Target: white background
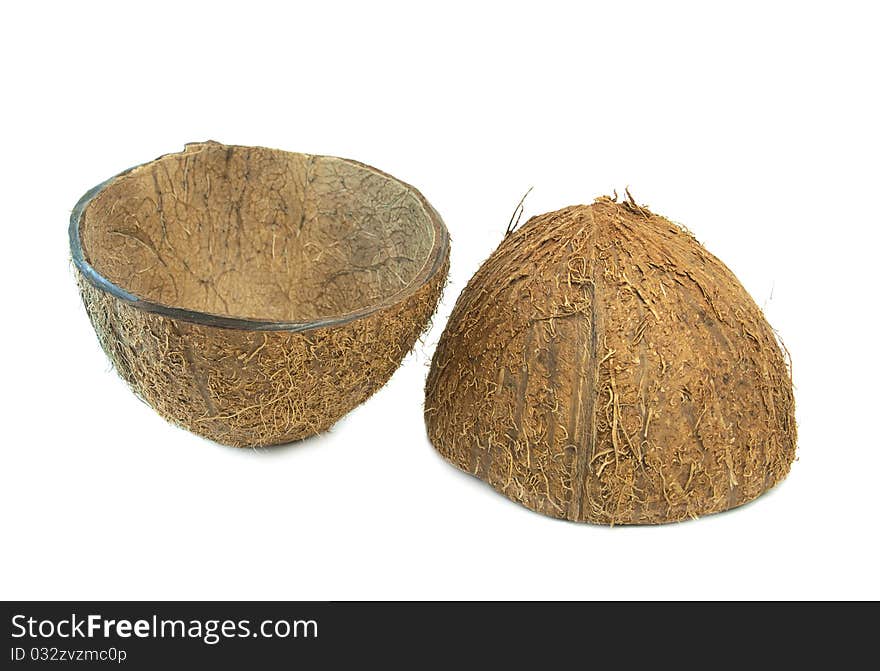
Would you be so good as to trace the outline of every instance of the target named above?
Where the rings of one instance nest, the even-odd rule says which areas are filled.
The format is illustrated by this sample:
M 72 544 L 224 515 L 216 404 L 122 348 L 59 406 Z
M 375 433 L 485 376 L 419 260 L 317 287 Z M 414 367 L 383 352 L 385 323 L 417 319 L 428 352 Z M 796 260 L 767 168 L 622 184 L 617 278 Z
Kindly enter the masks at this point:
M 398 3 L 259 3 L 7 3 L 0 18 L 3 240 L 2 399 L 3 424 L 0 475 L 0 597 L 125 599 L 694 598 L 880 598 L 878 575 L 877 289 L 878 195 L 878 20 L 871 3 L 632 3 Z M 533 184 L 526 217 L 630 186 L 637 200 L 687 226 L 735 271 L 783 337 L 794 360 L 800 454 L 787 481 L 753 504 L 729 513 L 671 526 L 613 529 L 555 521 L 528 511 L 443 462 L 426 440 L 421 413 L 423 385 L 432 352 L 460 289 L 501 239 L 516 201 Z M 419 187 L 444 218 L 453 238 L 451 279 L 432 328 L 386 387 L 323 436 L 278 449 L 242 450 L 214 445 L 164 422 L 131 394 L 107 364 L 79 301 L 68 256 L 66 229 L 70 209 L 84 190 L 123 169 L 202 139 L 351 157 L 375 165 Z

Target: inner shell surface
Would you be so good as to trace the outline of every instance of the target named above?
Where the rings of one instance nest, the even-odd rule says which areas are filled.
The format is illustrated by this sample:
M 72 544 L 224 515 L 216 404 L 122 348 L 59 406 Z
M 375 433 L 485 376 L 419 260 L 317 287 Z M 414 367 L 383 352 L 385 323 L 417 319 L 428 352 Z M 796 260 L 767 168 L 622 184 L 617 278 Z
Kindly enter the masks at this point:
M 436 233 L 420 199 L 406 185 L 365 166 L 337 158 L 306 155 L 262 148 L 236 147 L 207 143 L 189 146 L 185 152 L 164 156 L 113 181 L 86 206 L 79 227 L 85 259 L 103 276 L 134 295 L 159 304 L 215 314 L 265 320 L 302 322 L 339 316 L 381 302 L 413 282 L 430 257 Z

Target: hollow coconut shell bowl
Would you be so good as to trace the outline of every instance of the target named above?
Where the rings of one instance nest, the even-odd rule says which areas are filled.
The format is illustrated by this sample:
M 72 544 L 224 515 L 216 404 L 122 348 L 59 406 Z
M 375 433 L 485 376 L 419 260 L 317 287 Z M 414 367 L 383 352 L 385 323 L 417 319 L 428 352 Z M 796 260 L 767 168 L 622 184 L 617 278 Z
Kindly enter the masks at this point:
M 324 431 L 385 384 L 428 323 L 436 307 L 448 269 L 449 237 L 441 218 L 416 189 L 372 167 L 347 159 L 203 142 L 124 172 L 85 193 L 71 215 L 70 244 L 81 295 L 102 347 L 131 388 L 165 418 L 211 440 L 234 446 L 262 446 L 293 441 Z
M 602 197 L 590 205 L 576 206 L 534 217 L 519 230 L 507 236 L 469 282 L 459 298 L 437 348 L 427 382 L 425 412 L 428 434 L 436 449 L 451 463 L 483 480 L 508 497 L 540 513 L 569 520 L 608 524 L 653 524 L 676 521 L 725 510 L 754 499 L 785 477 L 795 456 L 796 430 L 790 368 L 770 325 L 731 271 L 682 228 L 632 202 Z

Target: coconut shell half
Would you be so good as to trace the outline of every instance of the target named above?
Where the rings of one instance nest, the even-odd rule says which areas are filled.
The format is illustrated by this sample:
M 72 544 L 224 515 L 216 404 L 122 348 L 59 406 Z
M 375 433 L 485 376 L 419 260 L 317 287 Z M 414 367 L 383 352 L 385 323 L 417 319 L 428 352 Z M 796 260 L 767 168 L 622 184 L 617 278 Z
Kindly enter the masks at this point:
M 124 172 L 84 194 L 70 218 L 70 244 L 83 301 L 104 350 L 132 389 L 163 417 L 214 441 L 235 446 L 258 446 L 289 442 L 322 432 L 384 385 L 426 326 L 437 305 L 448 267 L 449 237 L 441 218 L 416 189 L 368 165 L 345 159 L 204 142 Z
M 534 511 L 568 520 L 608 524 L 658 524 L 719 512 L 753 500 L 785 477 L 795 456 L 796 430 L 790 369 L 772 328 L 732 272 L 682 228 L 634 203 L 602 197 L 590 205 L 575 206 L 538 216 L 507 237 L 477 272 L 459 298 L 437 348 L 426 386 L 425 416 L 429 438 L 444 458 Z

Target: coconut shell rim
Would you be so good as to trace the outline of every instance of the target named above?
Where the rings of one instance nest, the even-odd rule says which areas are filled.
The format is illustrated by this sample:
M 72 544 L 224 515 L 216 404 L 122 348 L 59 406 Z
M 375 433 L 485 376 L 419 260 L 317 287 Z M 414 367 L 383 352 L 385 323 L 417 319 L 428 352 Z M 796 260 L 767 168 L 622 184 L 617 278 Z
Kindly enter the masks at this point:
M 205 146 L 223 144 L 210 141 L 187 143 L 182 152 L 171 152 L 124 170 L 86 191 L 77 202 L 70 215 L 68 231 L 71 255 L 75 267 L 90 284 L 137 309 L 173 319 L 213 327 L 249 331 L 271 331 L 300 332 L 339 326 L 387 309 L 404 300 L 430 282 L 436 273 L 443 267 L 450 243 L 448 230 L 439 214 L 417 188 L 373 166 L 356 160 L 329 155 L 308 154 L 258 146 L 222 145 L 230 148 L 259 149 L 341 161 L 363 168 L 403 186 L 417 199 L 433 228 L 434 236 L 432 248 L 421 270 L 407 286 L 383 300 L 344 314 L 308 321 L 284 321 L 257 319 L 224 315 L 168 305 L 139 297 L 113 282 L 99 272 L 86 260 L 80 235 L 80 224 L 84 211 L 95 197 L 121 177 L 164 158 L 196 151 Z

